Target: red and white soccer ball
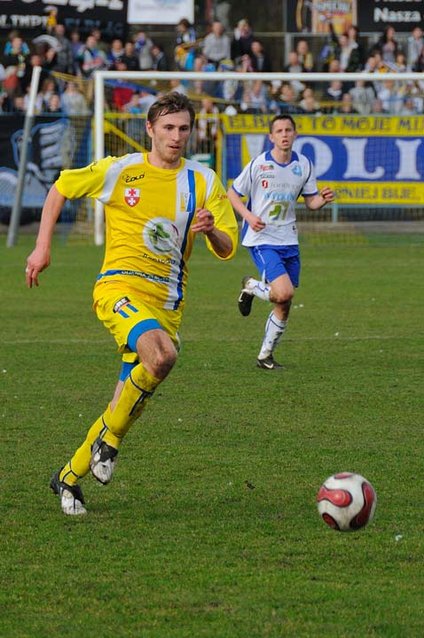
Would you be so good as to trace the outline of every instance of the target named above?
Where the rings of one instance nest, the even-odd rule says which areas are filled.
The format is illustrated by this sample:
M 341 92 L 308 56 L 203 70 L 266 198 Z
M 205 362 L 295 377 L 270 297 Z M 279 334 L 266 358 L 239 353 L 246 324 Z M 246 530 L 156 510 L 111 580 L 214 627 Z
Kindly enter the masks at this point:
M 373 519 L 377 501 L 376 493 L 370 482 L 359 474 L 348 472 L 342 472 L 329 477 L 321 486 L 316 496 L 318 510 L 325 523 L 332 528 L 339 531 L 354 531 L 363 527 Z

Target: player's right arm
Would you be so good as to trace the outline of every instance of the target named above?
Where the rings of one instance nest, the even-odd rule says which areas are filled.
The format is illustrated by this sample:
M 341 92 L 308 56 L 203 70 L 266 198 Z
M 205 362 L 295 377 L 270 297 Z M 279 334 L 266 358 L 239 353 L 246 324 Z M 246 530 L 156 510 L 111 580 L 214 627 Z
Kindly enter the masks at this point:
M 51 242 L 55 226 L 60 214 L 66 199 L 57 189 L 54 184 L 50 189 L 45 201 L 42 211 L 41 220 L 35 248 L 28 257 L 25 273 L 26 277 L 26 283 L 29 288 L 39 285 L 38 280 L 38 274 L 48 267 L 50 263 Z
M 262 219 L 250 211 L 243 202 L 242 198 L 234 188 L 235 187 L 231 187 L 227 193 L 229 200 L 232 205 L 234 210 L 245 220 L 254 231 L 258 232 L 264 229 L 266 224 L 264 223 Z

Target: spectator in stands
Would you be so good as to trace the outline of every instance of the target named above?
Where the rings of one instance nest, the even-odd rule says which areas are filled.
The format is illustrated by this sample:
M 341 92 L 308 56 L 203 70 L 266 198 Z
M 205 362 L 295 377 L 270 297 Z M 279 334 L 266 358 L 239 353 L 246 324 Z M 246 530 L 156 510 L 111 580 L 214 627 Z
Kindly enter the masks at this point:
M 229 37 L 224 32 L 224 28 L 221 22 L 215 20 L 212 24 L 210 33 L 205 37 L 203 42 L 202 51 L 208 62 L 208 63 L 212 64 L 217 68 L 220 62 L 225 59 L 231 58 L 231 45 Z
M 5 44 L 3 52 L 6 56 L 18 50 L 21 51 L 24 56 L 28 56 L 30 53 L 30 49 L 26 42 L 23 39 L 19 32 L 15 30 L 13 30 L 8 34 L 8 38 Z M 19 41 L 18 43 L 17 38 Z
M 55 79 L 51 76 L 49 76 L 42 82 L 41 87 L 36 99 L 36 107 L 39 112 L 45 112 L 48 107 L 49 102 L 52 95 L 58 92 L 58 88 Z
M 63 112 L 62 108 L 60 95 L 57 93 L 53 93 L 50 97 L 47 104 L 44 112 L 46 113 L 53 114 L 62 114 Z
M 33 71 L 33 68 L 37 66 L 41 68 L 39 80 L 39 86 L 42 86 L 43 82 L 48 78 L 50 74 L 48 70 L 45 65 L 45 61 L 43 56 L 39 53 L 35 53 L 30 56 L 29 63 L 30 64 L 26 64 L 25 73 L 22 79 L 21 85 L 23 88 L 24 92 L 26 92 L 31 83 Z
M 149 110 L 151 105 L 156 101 L 157 97 L 149 90 L 145 87 L 142 86 L 139 90 L 139 98 L 138 102 L 142 112 L 147 114 Z
M 298 62 L 302 65 L 303 71 L 308 72 L 315 72 L 315 67 L 314 58 L 312 52 L 310 51 L 308 42 L 304 39 L 300 39 L 296 45 L 296 50 L 298 57 Z
M 362 70 L 364 66 L 365 62 L 365 54 L 364 49 L 360 42 L 359 37 L 359 30 L 357 26 L 351 25 L 347 31 L 347 36 L 349 44 L 350 52 L 344 72 L 356 72 Z
M 353 105 L 353 100 L 352 95 L 348 92 L 342 94 L 340 105 L 338 109 L 338 112 L 343 115 L 346 114 L 357 114 L 357 111 L 355 109 Z
M 340 80 L 336 79 L 330 82 L 325 89 L 323 98 L 326 103 L 325 112 L 330 113 L 336 113 L 338 110 L 339 104 L 341 101 L 344 90 L 343 84 Z M 340 65 L 339 60 L 335 59 L 330 62 L 329 67 L 329 73 L 335 73 L 340 72 Z
M 368 115 L 372 113 L 374 101 L 376 96 L 375 91 L 371 83 L 368 83 L 363 80 L 358 79 L 355 83 L 354 87 L 349 90 L 349 94 L 351 95 L 353 108 L 361 115 Z
M 30 52 L 27 45 L 19 35 L 13 35 L 5 45 L 3 59 L 4 70 L 3 89 L 10 95 L 19 94 L 23 94 L 25 90 L 24 81 L 27 66 L 29 63 Z
M 73 64 L 74 74 L 80 73 L 80 69 L 78 63 L 79 55 L 84 47 L 84 45 L 81 41 L 80 33 L 78 29 L 75 29 L 71 31 L 69 39 L 72 52 L 73 60 Z
M 127 70 L 132 71 L 136 71 L 140 70 L 139 62 L 139 58 L 136 53 L 135 48 L 135 44 L 131 41 L 126 41 L 124 45 L 124 51 L 120 59 L 126 66 Z
M 416 64 L 418 59 L 422 52 L 424 48 L 424 42 L 423 31 L 420 26 L 416 26 L 413 30 L 407 41 L 407 67 L 409 71 L 413 70 Z
M 68 81 L 61 96 L 62 108 L 67 115 L 87 115 L 90 111 L 86 99 L 79 89 L 76 83 L 72 81 Z
M 241 100 L 243 89 L 242 85 L 243 83 L 237 80 L 231 80 L 227 79 L 220 83 L 220 84 L 217 96 L 221 98 L 227 102 L 234 103 L 234 107 L 238 106 Z M 234 63 L 231 59 L 221 61 L 221 62 L 218 68 L 219 71 L 234 71 L 235 67 Z
M 303 67 L 299 60 L 297 51 L 290 51 L 288 55 L 288 64 L 284 67 L 283 71 L 292 74 L 294 73 L 299 74 L 303 72 Z M 293 80 L 290 82 L 295 92 L 296 96 L 302 93 L 305 88 L 305 84 L 298 80 Z
M 103 40 L 101 30 L 98 28 L 93 28 L 90 34 L 91 35 L 95 38 L 96 42 L 96 48 L 104 53 L 105 55 L 106 56 L 109 49 L 109 45 Z
M 393 65 L 392 70 L 396 72 L 403 73 L 407 71 L 407 67 L 406 56 L 402 51 L 398 51 L 396 55 L 394 64 Z
M 116 69 L 115 65 L 117 60 L 121 59 L 124 54 L 124 49 L 122 39 L 116 38 L 112 40 L 111 46 L 109 50 L 106 55 L 107 63 L 109 69 L 114 70 Z
M 268 91 L 264 82 L 260 80 L 253 80 L 255 81 L 244 82 L 243 87 L 243 92 L 240 106 L 241 112 L 255 114 L 267 113 L 268 109 Z
M 297 103 L 295 91 L 290 83 L 284 82 L 281 86 L 280 92 L 276 100 L 277 112 L 281 114 L 293 114 L 300 113 L 303 111 Z
M 256 39 L 252 41 L 251 48 L 250 58 L 251 58 L 253 70 L 259 72 L 272 72 L 272 64 L 271 59 L 265 49 L 263 45 L 260 41 Z
M 180 93 L 186 96 L 188 92 L 187 87 L 185 83 L 182 83 L 182 81 L 177 79 L 174 79 L 169 81 L 169 92 L 176 92 Z
M 195 29 L 186 18 L 182 18 L 176 26 L 177 35 L 176 37 L 174 51 L 174 59 L 177 70 L 193 70 L 197 43 L 197 38 Z
M 303 112 L 307 114 L 321 114 L 321 108 L 320 104 L 316 99 L 314 89 L 310 87 L 306 87 L 303 91 L 302 95 L 302 99 L 300 100 L 299 105 Z
M 197 121 L 197 135 L 198 151 L 202 153 L 210 151 L 214 146 L 214 143 L 217 136 L 219 124 L 219 110 L 210 97 L 204 97 L 201 102 L 201 107 L 199 111 L 199 117 Z
M 135 91 L 133 86 L 125 80 L 121 80 L 118 75 L 118 80 L 113 81 L 112 98 L 112 108 L 121 111 L 126 103 L 128 103 L 132 96 Z M 116 63 L 116 71 L 120 71 L 124 72 L 128 70 L 126 65 L 124 61 L 119 58 Z
M 376 48 L 380 51 L 382 58 L 383 62 L 389 65 L 394 64 L 396 55 L 400 48 L 396 39 L 396 33 L 394 27 L 391 25 L 387 25 L 385 28 L 383 33 L 379 39 Z
M 107 69 L 107 62 L 106 55 L 102 50 L 97 47 L 97 41 L 94 35 L 89 35 L 86 40 L 85 44 L 79 54 L 78 61 L 82 75 L 87 79 L 91 78 L 94 72 L 98 70 L 103 70 Z
M 402 89 L 398 88 L 393 80 L 386 80 L 379 83 L 379 86 L 377 90 L 377 96 L 381 102 L 384 113 L 393 115 L 397 115 L 402 111 L 403 101 Z
M 153 62 L 152 69 L 156 71 L 160 71 L 160 72 L 169 70 L 169 64 L 165 53 L 162 46 L 160 44 L 154 43 L 151 51 Z
M 58 40 L 58 45 L 56 48 L 56 56 L 53 68 L 54 71 L 65 74 L 73 75 L 75 72 L 75 64 L 72 46 L 70 41 L 66 36 L 66 32 L 64 24 L 58 22 L 53 28 L 53 36 Z
M 254 72 L 254 69 L 250 55 L 246 54 L 244 54 L 240 59 L 237 65 L 238 70 L 245 73 Z
M 239 21 L 234 31 L 233 37 L 231 41 L 231 49 L 230 56 L 236 63 L 244 54 L 251 55 L 252 47 L 252 43 L 254 40 L 254 35 L 248 20 L 244 18 Z
M 21 94 L 17 94 L 19 95 L 14 95 L 11 99 L 12 105 L 10 111 L 10 112 L 18 114 L 24 114 L 26 111 L 24 96 Z
M 144 31 L 140 31 L 134 36 L 135 52 L 138 56 L 140 71 L 150 70 L 152 69 L 153 61 L 151 51 L 153 45 L 153 41 L 148 37 Z

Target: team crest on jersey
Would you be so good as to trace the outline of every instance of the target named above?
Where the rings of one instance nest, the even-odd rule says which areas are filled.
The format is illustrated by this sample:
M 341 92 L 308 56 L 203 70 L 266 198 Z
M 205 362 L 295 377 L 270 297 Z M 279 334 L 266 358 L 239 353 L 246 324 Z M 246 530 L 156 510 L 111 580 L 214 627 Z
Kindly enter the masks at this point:
M 124 197 L 125 201 L 129 206 L 133 207 L 137 205 L 140 200 L 140 189 L 138 188 L 126 188 L 124 192 Z
M 297 176 L 301 176 L 302 175 L 302 171 L 300 166 L 299 164 L 295 164 L 292 169 L 292 173 Z

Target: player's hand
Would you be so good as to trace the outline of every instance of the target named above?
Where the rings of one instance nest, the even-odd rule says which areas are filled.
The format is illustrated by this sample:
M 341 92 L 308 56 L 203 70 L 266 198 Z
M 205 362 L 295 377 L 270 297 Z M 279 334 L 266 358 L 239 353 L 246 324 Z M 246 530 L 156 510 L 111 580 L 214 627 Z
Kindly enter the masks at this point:
M 329 203 L 335 200 L 335 194 L 333 190 L 328 187 L 321 188 L 320 195 L 326 203 Z
M 196 212 L 195 221 L 191 226 L 191 230 L 195 233 L 201 232 L 205 234 L 211 233 L 215 229 L 214 218 L 211 212 L 206 209 L 197 208 Z
M 30 288 L 39 285 L 38 278 L 39 273 L 49 266 L 50 262 L 50 251 L 44 248 L 36 247 L 27 259 L 27 264 L 25 270 L 26 285 Z
M 263 230 L 264 229 L 266 225 L 264 221 L 259 217 L 253 214 L 252 214 L 247 218 L 246 219 L 249 225 L 255 232 L 259 232 Z

